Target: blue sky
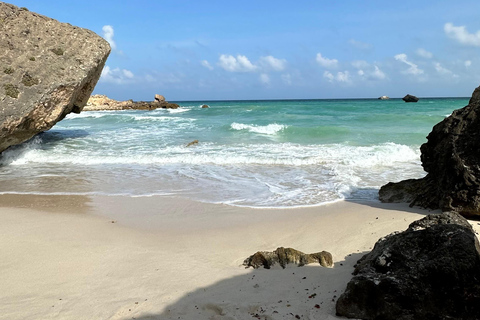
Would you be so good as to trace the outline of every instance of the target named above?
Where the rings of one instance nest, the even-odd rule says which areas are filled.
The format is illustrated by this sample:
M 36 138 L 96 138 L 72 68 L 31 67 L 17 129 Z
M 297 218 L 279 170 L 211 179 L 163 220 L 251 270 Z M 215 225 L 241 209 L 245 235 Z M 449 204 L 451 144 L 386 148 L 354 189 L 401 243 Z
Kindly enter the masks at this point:
M 268 1 L 221 1 L 166 1 L 98 1 L 18 0 L 11 3 L 65 22 L 92 30 L 109 41 L 113 49 L 100 80 L 94 92 L 116 99 L 152 100 L 155 93 L 164 95 L 169 100 L 278 99 L 345 98 L 373 98 L 383 95 L 402 97 L 408 93 L 421 97 L 446 96 L 469 96 L 480 83 L 480 0 L 466 1 L 363 1 L 359 0 L 327 1 Z

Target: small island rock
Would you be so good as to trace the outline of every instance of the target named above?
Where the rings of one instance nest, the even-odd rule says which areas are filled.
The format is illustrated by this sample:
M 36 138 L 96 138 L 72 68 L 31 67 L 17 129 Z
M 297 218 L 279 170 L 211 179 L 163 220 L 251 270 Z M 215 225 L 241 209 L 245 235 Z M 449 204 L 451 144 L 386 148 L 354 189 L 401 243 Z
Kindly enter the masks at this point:
M 389 100 L 390 98 L 389 97 L 384 95 L 384 96 L 379 97 L 378 99 L 381 100 Z
M 418 102 L 419 100 L 419 98 L 415 96 L 408 94 L 403 98 L 402 99 L 403 101 L 408 102 Z

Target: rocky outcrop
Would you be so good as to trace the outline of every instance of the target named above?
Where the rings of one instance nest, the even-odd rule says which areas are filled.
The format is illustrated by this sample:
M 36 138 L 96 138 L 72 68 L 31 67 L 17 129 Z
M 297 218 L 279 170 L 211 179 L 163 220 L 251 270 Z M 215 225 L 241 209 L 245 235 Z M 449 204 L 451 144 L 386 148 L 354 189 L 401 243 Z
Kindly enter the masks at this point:
M 60 22 L 0 1 L 0 152 L 13 145 L 26 141 L 39 132 L 48 130 L 57 122 L 61 120 L 70 112 L 79 113 L 86 103 L 98 80 L 110 51 L 110 46 L 106 41 L 91 31 Z
M 205 104 L 201 106 L 203 107 L 201 108 L 209 108 L 209 106 Z
M 408 94 L 403 98 L 401 99 L 405 101 L 406 102 L 418 102 L 419 98 L 415 96 Z
M 355 267 L 354 276 L 337 302 L 336 307 L 337 315 L 360 319 L 397 320 L 432 319 L 473 319 L 478 319 L 480 312 L 480 246 L 470 224 L 462 217 L 455 213 L 432 214 L 423 219 L 411 224 L 405 232 L 392 234 L 378 241 L 372 251 L 361 258 Z
M 259 251 L 244 260 L 243 264 L 246 268 L 250 267 L 257 268 L 263 267 L 269 269 L 277 264 L 284 268 L 289 264 L 294 264 L 301 266 L 312 263 L 318 263 L 322 266 L 327 267 L 333 267 L 333 260 L 332 256 L 329 252 L 323 251 L 311 254 L 306 254 L 297 250 L 290 248 L 279 247 L 274 252 L 263 251 Z
M 389 100 L 390 98 L 389 97 L 384 95 L 384 96 L 379 97 L 378 99 L 381 100 Z
M 155 100 L 151 102 L 139 101 L 136 102 L 132 100 L 120 101 L 115 100 L 111 99 L 104 95 L 92 95 L 88 101 L 83 111 L 92 111 L 115 110 L 152 110 L 160 108 L 169 109 L 174 109 L 179 108 L 179 104 L 172 103 L 165 101 Z
M 427 138 L 428 142 L 421 146 L 421 159 L 423 168 L 428 174 L 423 179 L 402 181 L 398 183 L 390 183 L 382 187 L 379 192 L 379 199 L 384 202 L 410 202 L 410 206 L 418 206 L 431 209 L 440 209 L 444 211 L 455 211 L 467 217 L 480 217 L 480 87 L 476 88 L 468 105 L 462 109 L 456 110 L 448 117 L 433 127 L 432 131 Z

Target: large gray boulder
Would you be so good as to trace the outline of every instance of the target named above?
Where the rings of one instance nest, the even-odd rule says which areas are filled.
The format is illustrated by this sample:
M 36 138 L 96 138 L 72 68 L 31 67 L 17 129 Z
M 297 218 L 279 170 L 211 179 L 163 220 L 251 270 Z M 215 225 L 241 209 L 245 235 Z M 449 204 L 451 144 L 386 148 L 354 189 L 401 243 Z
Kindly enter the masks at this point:
M 410 202 L 410 206 L 418 206 L 431 209 L 440 209 L 444 211 L 455 211 L 467 217 L 480 217 L 480 86 L 474 90 L 468 105 L 462 109 L 456 110 L 448 117 L 433 127 L 432 131 L 427 138 L 428 142 L 421 146 L 421 159 L 423 168 L 428 173 L 424 178 L 407 180 L 396 183 L 390 183 L 382 187 L 379 192 L 379 199 L 384 202 Z
M 38 133 L 49 129 L 71 112 L 79 113 L 85 105 L 97 82 L 111 49 L 108 43 L 94 32 L 54 20 L 7 3 L 0 2 L 0 153 L 12 145 L 22 143 Z
M 378 241 L 372 251 L 361 258 L 355 267 L 354 276 L 337 302 L 336 307 L 337 314 L 351 318 L 379 320 L 400 320 L 429 319 L 471 320 L 480 318 L 480 246 L 471 226 L 463 217 L 456 213 L 433 214 L 411 224 L 405 232 L 392 234 Z

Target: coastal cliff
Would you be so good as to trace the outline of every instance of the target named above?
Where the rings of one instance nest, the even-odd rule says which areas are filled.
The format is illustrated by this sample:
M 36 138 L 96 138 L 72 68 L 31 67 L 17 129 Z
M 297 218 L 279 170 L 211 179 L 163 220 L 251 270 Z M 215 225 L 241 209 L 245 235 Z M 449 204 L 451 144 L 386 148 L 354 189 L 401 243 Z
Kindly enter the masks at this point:
M 84 107 L 99 78 L 111 49 L 107 41 L 89 30 L 73 26 L 6 3 L 0 2 L 0 153 L 11 146 L 24 142 L 38 133 L 48 130 L 70 112 L 79 113 Z

